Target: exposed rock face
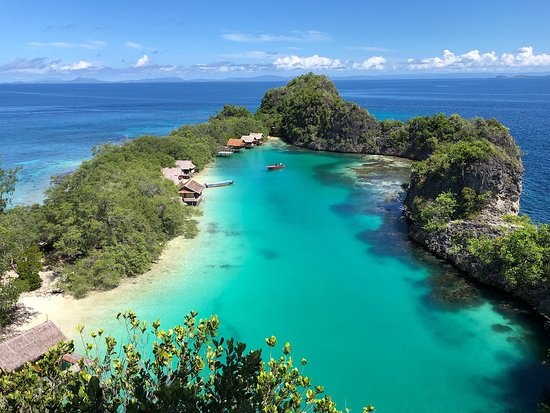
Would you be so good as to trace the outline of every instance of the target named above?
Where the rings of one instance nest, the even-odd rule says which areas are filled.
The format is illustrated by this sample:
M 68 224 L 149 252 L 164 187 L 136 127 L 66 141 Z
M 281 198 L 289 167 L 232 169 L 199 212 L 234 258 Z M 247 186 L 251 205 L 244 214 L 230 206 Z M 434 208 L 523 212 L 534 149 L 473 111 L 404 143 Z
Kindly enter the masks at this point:
M 451 166 L 441 174 L 430 174 L 424 179 L 416 173 L 412 172 L 410 184 L 404 203 L 409 215 L 413 215 L 417 212 L 414 200 L 420 197 L 427 199 L 435 199 L 438 194 L 445 192 L 459 193 L 466 187 L 473 189 L 478 194 L 491 193 L 491 199 L 485 207 L 482 215 L 493 220 L 499 220 L 503 215 L 510 214 L 516 215 L 519 211 L 519 205 L 522 188 L 522 180 L 523 168 L 520 158 L 512 160 L 496 156 L 492 156 L 487 159 L 478 160 L 463 167 Z

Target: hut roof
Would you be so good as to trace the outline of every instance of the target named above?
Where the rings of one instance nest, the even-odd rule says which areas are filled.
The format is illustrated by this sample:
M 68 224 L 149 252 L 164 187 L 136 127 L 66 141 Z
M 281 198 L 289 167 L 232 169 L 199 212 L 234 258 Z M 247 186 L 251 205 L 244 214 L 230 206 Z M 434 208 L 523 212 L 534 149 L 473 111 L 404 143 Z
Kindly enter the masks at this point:
M 182 169 L 193 169 L 196 167 L 191 160 L 176 160 L 176 166 Z
M 246 143 L 252 143 L 256 140 L 253 136 L 247 135 L 245 135 L 241 137 L 241 140 Z
M 264 138 L 263 133 L 249 133 L 249 136 L 255 138 L 253 139 L 259 140 Z
M 170 168 L 162 168 L 162 173 L 164 177 L 171 180 L 177 184 L 179 184 L 180 178 L 179 180 L 179 176 L 182 174 L 181 169 L 182 168 L 177 167 L 174 167 Z
M 245 146 L 242 140 L 237 138 L 235 139 L 229 139 L 227 143 L 228 146 L 239 147 Z
M 47 321 L 8 340 L 0 344 L 0 370 L 6 372 L 10 372 L 22 367 L 26 362 L 38 360 L 41 357 L 51 348 L 61 341 L 67 340 L 66 337 L 52 321 Z
M 191 179 L 187 181 L 180 184 L 180 188 L 179 186 L 180 191 L 186 189 L 192 192 L 198 193 L 201 194 L 205 187 L 205 186 Z

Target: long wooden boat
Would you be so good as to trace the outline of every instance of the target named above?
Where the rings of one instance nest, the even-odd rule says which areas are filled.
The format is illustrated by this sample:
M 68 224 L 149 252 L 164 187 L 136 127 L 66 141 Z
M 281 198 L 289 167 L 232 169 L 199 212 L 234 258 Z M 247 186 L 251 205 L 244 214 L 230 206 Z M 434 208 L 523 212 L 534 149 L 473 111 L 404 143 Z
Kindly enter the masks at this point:
M 225 186 L 230 185 L 234 183 L 234 180 L 225 180 L 227 181 L 223 181 L 211 183 L 205 183 L 205 187 L 208 188 Z
M 281 169 L 285 168 L 285 165 L 282 163 L 277 163 L 279 164 L 269 165 L 266 167 L 268 171 L 277 170 L 277 169 Z

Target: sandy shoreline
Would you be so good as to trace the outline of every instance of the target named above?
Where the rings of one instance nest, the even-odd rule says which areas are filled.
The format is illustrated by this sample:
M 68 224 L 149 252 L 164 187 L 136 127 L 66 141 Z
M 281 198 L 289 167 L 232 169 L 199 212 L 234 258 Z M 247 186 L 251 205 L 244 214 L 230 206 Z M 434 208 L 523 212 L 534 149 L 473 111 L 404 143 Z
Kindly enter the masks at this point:
M 16 322 L 13 331 L 24 331 L 48 320 L 53 321 L 67 337 L 74 338 L 77 334 L 75 328 L 80 323 L 91 325 L 96 318 L 114 317 L 117 311 L 123 311 L 130 308 L 131 303 L 127 298 L 148 288 L 153 281 L 163 277 L 168 277 L 177 268 L 182 256 L 192 249 L 196 239 L 187 239 L 181 236 L 169 241 L 158 259 L 147 272 L 136 277 L 124 279 L 119 286 L 112 290 L 92 292 L 82 299 L 76 299 L 69 295 L 61 293 L 57 294 L 51 292 L 50 278 L 51 272 L 43 272 L 42 276 L 45 281 L 39 290 L 22 294 L 19 299 L 18 304 L 25 307 L 26 320 Z M 213 162 L 193 177 L 201 183 L 213 178 Z M 196 217 L 200 225 L 205 217 Z

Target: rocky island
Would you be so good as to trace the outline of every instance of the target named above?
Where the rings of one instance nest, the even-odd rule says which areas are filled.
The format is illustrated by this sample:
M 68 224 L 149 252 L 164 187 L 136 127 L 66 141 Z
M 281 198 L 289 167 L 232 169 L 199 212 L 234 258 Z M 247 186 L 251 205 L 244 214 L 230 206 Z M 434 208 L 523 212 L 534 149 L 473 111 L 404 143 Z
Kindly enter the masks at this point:
M 328 78 L 310 73 L 292 80 L 284 87 L 269 90 L 264 96 L 258 113 L 264 116 L 273 133 L 292 145 L 315 150 L 397 156 L 414 160 L 410 182 L 405 189 L 404 202 L 404 213 L 409 223 L 409 237 L 430 251 L 481 282 L 500 288 L 529 303 L 544 315 L 549 315 L 550 233 L 548 225 L 535 226 L 526 216 L 518 216 L 522 183 L 523 167 L 520 150 L 506 127 L 495 119 L 465 119 L 455 114 L 448 116 L 441 114 L 430 117 L 418 117 L 405 122 L 390 120 L 379 121 L 366 110 L 341 98 L 335 86 Z

